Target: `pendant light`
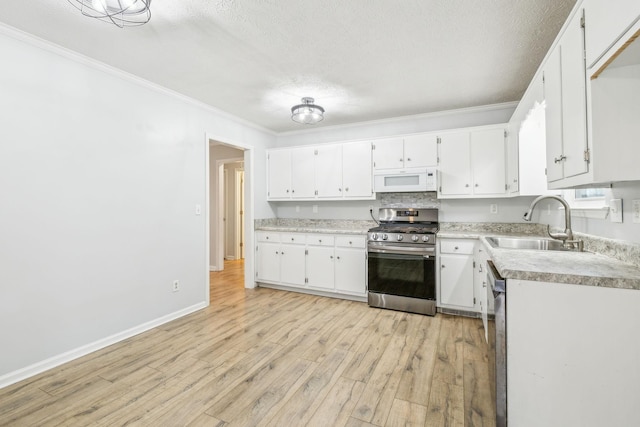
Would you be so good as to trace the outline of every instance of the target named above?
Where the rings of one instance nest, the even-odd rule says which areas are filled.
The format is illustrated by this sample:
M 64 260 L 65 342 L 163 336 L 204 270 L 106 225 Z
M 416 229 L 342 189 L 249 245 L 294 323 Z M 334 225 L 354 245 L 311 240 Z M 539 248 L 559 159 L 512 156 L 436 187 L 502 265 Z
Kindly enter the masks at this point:
M 292 114 L 291 117 L 293 121 L 303 124 L 315 124 L 323 120 L 324 116 L 323 115 L 325 111 L 321 106 L 314 104 L 314 98 L 308 97 L 301 98 L 302 104 L 294 105 L 291 109 Z
M 80 10 L 83 15 L 116 25 L 121 28 L 128 26 L 137 26 L 145 24 L 149 21 L 151 16 L 150 9 L 151 0 L 68 0 L 73 6 Z

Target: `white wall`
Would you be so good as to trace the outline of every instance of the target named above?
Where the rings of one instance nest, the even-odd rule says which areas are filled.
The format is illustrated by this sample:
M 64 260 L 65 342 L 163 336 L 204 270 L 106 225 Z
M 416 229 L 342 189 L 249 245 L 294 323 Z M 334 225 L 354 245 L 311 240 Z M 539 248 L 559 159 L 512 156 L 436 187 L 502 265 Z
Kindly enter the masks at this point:
M 632 222 L 632 200 L 640 200 L 640 182 L 622 182 L 620 183 L 614 183 L 611 190 L 611 196 L 607 197 L 609 201 L 611 198 L 622 199 L 623 203 L 623 223 L 612 223 L 609 217 L 602 219 L 579 218 L 575 217 L 572 218 L 572 226 L 574 230 L 585 233 L 609 238 L 633 242 L 640 243 L 640 224 Z
M 36 40 L 0 26 L 0 196 L 0 386 L 12 382 L 207 304 L 207 291 L 206 133 L 213 133 L 229 141 L 238 141 L 255 146 L 256 159 L 264 158 L 264 148 L 276 142 L 273 135 L 197 103 L 71 53 Z M 264 197 L 266 191 L 264 179 L 255 179 L 254 211 L 257 217 L 268 217 L 273 214 Z M 265 176 L 264 161 L 255 161 L 256 173 Z M 174 294 L 170 288 L 174 279 L 180 280 L 181 290 Z M 196 203 L 203 207 L 202 215 L 195 215 Z

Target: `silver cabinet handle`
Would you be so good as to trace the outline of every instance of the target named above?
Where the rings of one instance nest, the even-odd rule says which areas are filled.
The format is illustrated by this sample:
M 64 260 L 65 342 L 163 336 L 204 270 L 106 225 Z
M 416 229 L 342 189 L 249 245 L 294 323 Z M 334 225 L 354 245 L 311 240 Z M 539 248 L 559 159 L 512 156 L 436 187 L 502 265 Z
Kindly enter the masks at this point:
M 554 158 L 554 163 L 558 163 L 563 161 L 566 160 L 566 156 L 562 155 L 560 157 L 556 158 Z

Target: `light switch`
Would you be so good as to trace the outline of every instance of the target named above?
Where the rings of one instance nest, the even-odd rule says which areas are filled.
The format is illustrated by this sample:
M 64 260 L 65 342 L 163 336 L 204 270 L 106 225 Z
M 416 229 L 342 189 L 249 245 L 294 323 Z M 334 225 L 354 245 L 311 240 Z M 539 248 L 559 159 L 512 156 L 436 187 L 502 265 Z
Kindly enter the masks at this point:
M 498 212 L 498 205 L 496 204 L 490 204 L 490 213 L 493 214 L 497 214 Z
M 195 214 L 197 215 L 201 215 L 201 206 L 200 204 L 196 204 L 195 207 Z
M 610 221 L 614 223 L 623 223 L 622 203 L 622 199 L 612 199 L 610 202 Z

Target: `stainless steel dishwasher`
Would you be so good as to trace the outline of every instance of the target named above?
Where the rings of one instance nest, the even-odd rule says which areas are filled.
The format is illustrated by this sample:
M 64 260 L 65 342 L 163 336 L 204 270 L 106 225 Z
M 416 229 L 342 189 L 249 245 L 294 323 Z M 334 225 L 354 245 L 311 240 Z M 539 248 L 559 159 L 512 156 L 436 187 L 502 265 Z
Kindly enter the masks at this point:
M 495 319 L 488 321 L 488 325 L 489 331 L 488 335 L 490 348 L 489 353 L 491 359 L 489 363 L 491 387 L 491 395 L 492 399 L 495 403 L 496 413 L 496 427 L 507 427 L 507 365 L 506 342 L 507 338 L 506 321 L 506 280 L 501 277 L 492 261 L 487 262 L 487 278 L 488 282 L 487 291 L 488 300 L 493 299 L 494 305 Z

